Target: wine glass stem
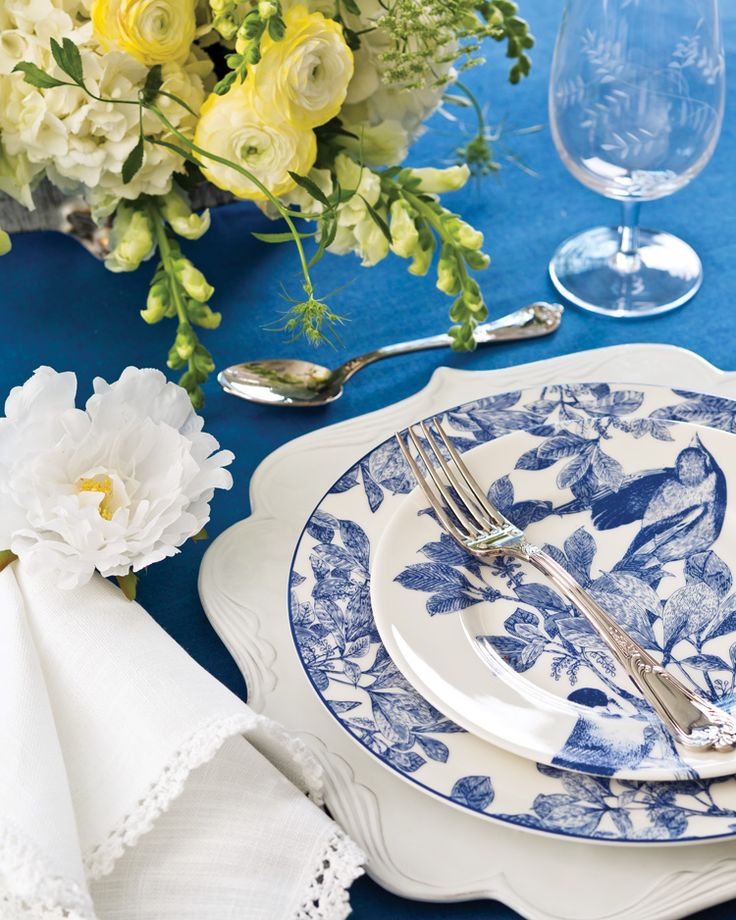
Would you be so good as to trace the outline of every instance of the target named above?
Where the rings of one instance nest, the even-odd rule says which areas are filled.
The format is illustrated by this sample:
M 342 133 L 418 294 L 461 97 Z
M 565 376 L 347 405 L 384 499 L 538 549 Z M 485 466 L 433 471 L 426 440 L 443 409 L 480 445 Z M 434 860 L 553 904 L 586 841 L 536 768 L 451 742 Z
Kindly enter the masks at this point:
M 641 263 L 638 244 L 639 238 L 639 224 L 640 202 L 631 200 L 622 202 L 622 218 L 619 230 L 619 247 L 615 257 L 616 269 L 623 273 L 632 273 L 639 270 Z

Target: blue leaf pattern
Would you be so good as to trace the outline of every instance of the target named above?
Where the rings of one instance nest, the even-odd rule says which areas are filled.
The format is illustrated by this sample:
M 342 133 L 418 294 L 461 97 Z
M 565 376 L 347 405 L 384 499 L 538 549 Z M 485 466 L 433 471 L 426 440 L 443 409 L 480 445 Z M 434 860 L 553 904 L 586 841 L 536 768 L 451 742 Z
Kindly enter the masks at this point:
M 736 829 L 736 813 L 720 805 L 715 793 L 720 780 L 691 780 L 673 783 L 641 783 L 585 775 L 551 767 L 537 768 L 548 787 L 518 812 L 507 814 L 493 809 L 497 794 L 491 776 L 453 774 L 453 738 L 463 731 L 423 699 L 396 668 L 379 639 L 370 606 L 370 541 L 359 524 L 339 512 L 345 495 L 361 489 L 371 514 L 382 509 L 387 495 L 405 495 L 415 486 L 393 440 L 382 445 L 341 476 L 306 527 L 307 548 L 297 554 L 300 571 L 292 570 L 290 616 L 295 643 L 305 669 L 327 706 L 360 743 L 393 768 L 411 777 L 431 768 L 448 771 L 445 792 L 435 779 L 431 788 L 472 811 L 485 812 L 509 823 L 555 833 L 612 840 L 656 840 L 686 837 L 692 820 L 708 818 Z M 685 420 L 736 432 L 736 411 L 731 400 L 672 390 L 672 404 L 644 418 L 628 418 L 642 406 L 642 392 L 600 384 L 542 387 L 534 399 L 518 391 L 475 401 L 444 415 L 461 452 L 513 431 L 528 430 L 541 439 L 538 446 L 518 460 L 520 470 L 572 465 L 566 474 L 574 497 L 568 510 L 515 501 L 511 482 L 500 482 L 497 495 L 522 526 L 553 513 L 573 513 L 603 494 L 626 488 L 605 449 L 606 435 L 612 428 L 669 441 L 668 419 Z M 494 573 L 517 600 L 516 611 L 506 619 L 503 635 L 494 637 L 497 651 L 522 668 L 548 666 L 574 683 L 576 669 L 611 680 L 607 658 L 580 620 L 549 587 L 521 578 L 518 564 L 506 559 L 498 561 Z M 701 669 L 710 653 L 702 646 L 710 639 L 736 630 L 736 601 L 728 568 L 706 545 L 688 555 L 687 585 L 711 593 L 716 613 L 690 641 L 693 645 L 689 675 L 715 699 L 733 698 L 736 642 L 732 645 L 729 662 L 707 660 L 710 671 Z M 592 534 L 579 530 L 561 547 L 552 549 L 561 563 L 600 597 L 634 599 L 637 624 L 651 644 L 651 622 L 666 613 L 656 597 L 656 571 L 637 553 L 607 579 L 590 580 L 596 542 Z M 443 534 L 422 548 L 424 558 L 402 582 L 408 589 L 427 591 L 429 613 L 445 612 L 454 596 L 459 606 L 497 597 L 499 589 L 484 581 L 478 564 Z M 677 609 L 671 610 L 673 630 L 677 631 Z
M 466 776 L 457 781 L 453 786 L 450 797 L 455 801 L 477 811 L 483 811 L 490 805 L 494 798 L 494 792 L 490 777 L 477 775 L 479 776 Z

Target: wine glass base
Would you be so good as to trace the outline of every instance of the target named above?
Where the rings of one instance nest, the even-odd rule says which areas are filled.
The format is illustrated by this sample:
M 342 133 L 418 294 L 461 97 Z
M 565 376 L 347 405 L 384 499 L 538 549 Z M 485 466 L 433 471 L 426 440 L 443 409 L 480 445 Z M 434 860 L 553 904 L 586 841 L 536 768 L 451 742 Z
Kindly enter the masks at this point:
M 618 228 L 598 227 L 569 238 L 559 246 L 549 265 L 550 278 L 560 294 L 575 305 L 591 312 L 622 318 L 639 318 L 666 312 L 682 305 L 695 295 L 702 282 L 702 264 L 696 252 L 685 242 L 671 234 L 644 229 L 638 230 L 639 246 L 636 255 L 624 255 L 618 252 L 620 236 Z

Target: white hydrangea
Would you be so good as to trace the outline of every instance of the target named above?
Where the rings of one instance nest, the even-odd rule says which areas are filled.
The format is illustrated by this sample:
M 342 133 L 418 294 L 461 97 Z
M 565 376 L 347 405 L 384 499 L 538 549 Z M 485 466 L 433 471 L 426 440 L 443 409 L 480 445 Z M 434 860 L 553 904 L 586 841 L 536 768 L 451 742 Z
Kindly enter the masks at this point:
M 21 73 L 11 73 L 18 60 L 28 60 L 56 76 L 61 76 L 50 53 L 50 39 L 71 38 L 80 48 L 87 86 L 96 94 L 112 99 L 135 99 L 146 78 L 147 68 L 125 53 L 103 51 L 93 36 L 87 0 L 3 0 L 0 9 L 0 135 L 6 158 L 23 156 L 34 171 L 46 170 L 49 179 L 65 191 L 90 190 L 92 202 L 105 201 L 102 211 L 111 210 L 119 198 L 134 199 L 142 194 L 161 195 L 170 191 L 173 172 L 183 169 L 182 159 L 168 149 L 147 144 L 144 165 L 128 185 L 122 184 L 122 165 L 139 138 L 138 107 L 97 102 L 75 86 L 40 90 L 25 82 Z M 166 64 L 163 88 L 180 96 L 197 112 L 206 96 L 205 79 L 212 66 L 200 55 L 192 54 L 184 65 Z M 173 125 L 191 136 L 196 119 L 165 96 L 160 101 Z M 166 132 L 153 114 L 145 113 L 144 131 L 155 136 Z
M 0 418 L 0 548 L 13 550 L 30 572 L 53 572 L 60 587 L 71 588 L 87 582 L 95 570 L 106 576 L 124 575 L 176 554 L 180 546 L 203 528 L 209 517 L 209 503 L 216 488 L 230 488 L 233 480 L 224 467 L 234 459 L 230 451 L 219 451 L 217 440 L 202 431 L 203 420 L 193 410 L 187 393 L 155 370 L 128 367 L 117 382 L 110 385 L 98 378 L 85 410 L 75 408 L 76 378 L 73 373 L 59 373 L 44 366 L 23 385 L 12 390 L 5 405 L 6 418 Z

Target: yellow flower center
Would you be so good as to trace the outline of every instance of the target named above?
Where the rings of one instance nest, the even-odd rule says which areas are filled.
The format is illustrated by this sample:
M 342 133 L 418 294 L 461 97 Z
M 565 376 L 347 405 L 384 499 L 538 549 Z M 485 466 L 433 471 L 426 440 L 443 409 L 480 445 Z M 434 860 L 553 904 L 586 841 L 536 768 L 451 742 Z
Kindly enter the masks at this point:
M 113 484 L 110 476 L 96 476 L 91 478 L 82 478 L 78 485 L 78 492 L 94 492 L 101 493 L 103 497 L 98 507 L 98 511 L 101 517 L 106 520 L 112 520 L 112 511 L 110 507 L 112 500 Z

